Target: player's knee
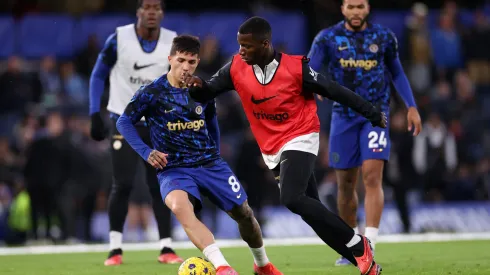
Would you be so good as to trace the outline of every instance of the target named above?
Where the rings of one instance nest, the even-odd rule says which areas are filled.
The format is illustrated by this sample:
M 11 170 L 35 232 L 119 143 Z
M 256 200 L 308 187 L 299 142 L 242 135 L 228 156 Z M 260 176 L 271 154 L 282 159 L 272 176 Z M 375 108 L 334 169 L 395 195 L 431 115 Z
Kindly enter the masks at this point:
M 294 213 L 297 213 L 301 207 L 301 205 L 300 196 L 293 195 L 289 195 L 282 193 L 280 197 L 281 204 L 282 204 L 287 208 Z
M 175 216 L 180 221 L 184 218 L 193 214 L 193 208 L 192 204 L 188 201 L 172 201 L 168 203 L 167 204 L 168 207 Z
M 246 201 L 243 204 L 234 208 L 228 213 L 235 221 L 239 222 L 252 220 L 254 216 L 253 211 Z
M 369 171 L 370 172 L 364 173 L 363 174 L 363 182 L 366 188 L 381 188 L 382 186 L 382 179 L 380 175 L 377 175 L 380 173 L 377 173 Z
M 113 193 L 113 195 L 124 196 L 129 196 L 131 192 L 132 188 L 132 181 L 130 182 L 121 182 L 113 183 L 111 190 L 111 193 Z
M 344 198 L 350 198 L 354 196 L 356 192 L 355 186 L 350 184 L 342 183 L 344 184 L 338 184 L 338 190 L 339 196 L 341 196 Z
M 338 183 L 338 187 L 339 191 L 345 195 L 354 194 L 356 189 L 356 186 L 357 178 L 352 176 L 345 176 L 341 178 Z

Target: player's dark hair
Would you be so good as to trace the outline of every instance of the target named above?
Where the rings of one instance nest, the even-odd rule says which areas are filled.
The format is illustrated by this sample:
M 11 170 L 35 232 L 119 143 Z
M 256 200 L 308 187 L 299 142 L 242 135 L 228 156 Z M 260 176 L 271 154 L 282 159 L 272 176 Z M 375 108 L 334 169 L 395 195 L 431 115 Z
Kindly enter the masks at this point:
M 198 38 L 194 36 L 188 35 L 179 35 L 173 39 L 170 55 L 174 55 L 178 52 L 183 53 L 189 53 L 193 55 L 195 54 L 199 54 L 200 50 L 200 42 Z
M 138 0 L 137 3 L 137 9 L 141 8 L 143 5 L 144 0 Z M 163 9 L 165 8 L 165 4 L 164 0 L 160 0 L 161 8 Z
M 342 4 L 346 3 L 345 2 L 345 0 L 342 0 Z M 367 4 L 369 4 L 369 0 L 366 0 Z
M 247 20 L 240 26 L 239 31 L 240 34 L 252 34 L 253 38 L 257 40 L 263 41 L 264 40 L 270 40 L 272 35 L 272 29 L 269 23 L 266 19 L 257 16 L 253 16 L 255 17 L 252 17 Z

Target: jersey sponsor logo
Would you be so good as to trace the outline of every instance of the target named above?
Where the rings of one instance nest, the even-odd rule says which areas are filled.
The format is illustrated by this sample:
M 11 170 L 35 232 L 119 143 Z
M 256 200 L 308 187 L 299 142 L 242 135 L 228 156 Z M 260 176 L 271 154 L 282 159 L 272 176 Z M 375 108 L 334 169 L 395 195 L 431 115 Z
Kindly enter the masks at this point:
M 258 112 L 253 111 L 253 114 L 256 119 L 261 120 L 268 120 L 282 122 L 288 119 L 289 118 L 289 114 L 287 112 L 274 114 L 269 114 L 262 111 Z
M 139 70 L 150 67 L 156 65 L 156 63 L 154 63 L 143 65 L 138 65 L 137 62 L 135 62 L 133 68 L 133 69 L 137 71 L 138 70 Z
M 340 59 L 340 63 L 343 68 L 362 68 L 369 71 L 370 70 L 378 65 L 378 61 L 376 60 L 355 60 L 352 58 L 348 59 Z
M 260 99 L 255 99 L 253 95 L 252 95 L 251 99 L 252 103 L 257 105 L 265 102 L 276 97 L 278 95 L 275 95 L 273 96 Z
M 180 120 L 174 123 L 172 122 L 167 122 L 167 128 L 171 131 L 179 131 L 190 130 L 199 131 L 205 125 L 205 121 L 203 120 L 196 120 L 188 122 L 181 122 Z
M 131 84 L 136 84 L 141 86 L 142 85 L 147 85 L 153 82 L 153 80 L 148 79 L 144 79 L 140 77 L 136 77 L 130 76 L 129 80 Z

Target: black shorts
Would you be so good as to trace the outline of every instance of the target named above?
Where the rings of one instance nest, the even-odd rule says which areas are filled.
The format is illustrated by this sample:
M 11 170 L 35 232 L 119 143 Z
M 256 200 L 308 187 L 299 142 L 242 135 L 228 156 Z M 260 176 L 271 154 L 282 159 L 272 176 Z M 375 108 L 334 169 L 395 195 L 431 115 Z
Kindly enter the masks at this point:
M 140 162 L 137 168 L 134 181 L 129 200 L 130 203 L 140 206 L 151 205 L 152 199 L 148 186 L 147 181 L 147 177 L 144 163 Z
M 159 188 L 156 176 L 156 170 L 138 155 L 119 132 L 116 127 L 116 119 L 111 119 L 112 123 L 111 142 L 111 150 L 114 184 L 116 186 L 126 188 L 131 188 L 130 201 L 140 205 L 147 204 L 151 204 L 151 196 L 148 188 Z M 150 129 L 142 125 L 137 125 L 136 127 L 140 136 L 145 143 L 152 147 L 150 137 Z

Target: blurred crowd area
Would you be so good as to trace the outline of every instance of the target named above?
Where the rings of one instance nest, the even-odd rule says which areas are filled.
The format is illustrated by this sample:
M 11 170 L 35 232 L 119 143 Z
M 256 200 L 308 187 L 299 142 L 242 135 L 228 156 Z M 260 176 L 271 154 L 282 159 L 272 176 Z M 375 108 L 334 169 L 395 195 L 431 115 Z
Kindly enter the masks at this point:
M 90 222 L 94 212 L 104 212 L 112 179 L 109 141 L 95 142 L 89 136 L 90 122 L 88 116 L 88 81 L 102 44 L 91 36 L 86 47 L 69 60 L 58 60 L 50 55 L 34 61 L 12 56 L 4 62 L 0 77 L 0 234 L 11 243 L 17 243 L 27 237 L 38 238 L 55 235 L 62 240 L 72 240 L 76 237 L 85 241 L 94 241 L 90 233 Z M 403 208 L 407 203 L 407 193 L 420 202 L 440 203 L 446 201 L 488 201 L 490 186 L 490 22 L 480 8 L 474 10 L 474 26 L 464 26 L 460 23 L 457 3 L 450 1 L 440 5 L 439 23 L 433 29 L 427 25 L 428 5 L 408 1 L 387 1 L 392 5 L 396 2 L 402 7 L 410 6 L 409 15 L 401 22 L 406 28 L 404 37 L 399 37 L 400 55 L 413 89 L 424 123 L 424 129 L 418 137 L 414 137 L 407 131 L 405 106 L 394 90 L 390 123 L 392 146 L 391 158 L 385 169 L 386 200 L 398 202 Z M 257 145 L 250 131 L 239 100 L 233 92 L 218 98 L 218 115 L 222 137 L 221 152 L 248 191 L 251 205 L 259 211 L 266 205 L 278 205 L 278 189 L 273 177 L 263 162 Z M 322 128 L 321 145 L 316 172 L 322 198 L 327 203 L 335 205 L 331 198 L 336 192 L 336 178 L 328 163 L 328 135 L 330 120 L 331 102 L 318 100 Z M 114 6 L 115 1 L 53 1 L 21 1 L 5 1 L 2 7 L 14 8 L 17 16 L 32 11 L 71 10 L 73 5 L 97 12 Z M 202 39 L 201 63 L 196 74 L 205 78 L 210 76 L 230 59 L 220 52 L 219 42 L 211 36 Z M 130 224 L 145 224 L 151 212 L 148 202 L 131 202 L 129 217 Z M 316 3 L 336 20 L 341 18 L 337 3 L 333 11 L 335 1 L 317 1 Z M 309 20 L 312 34 L 333 23 L 333 19 L 328 22 L 324 20 Z M 120 6 L 134 12 L 134 1 L 116 1 Z M 36 230 L 58 224 L 59 232 Z M 179 1 L 167 1 L 168 7 L 177 7 Z M 274 8 L 274 1 L 265 1 L 262 5 Z M 106 90 L 102 105 L 106 105 L 108 94 Z M 287 52 L 287 45 L 281 45 L 279 49 Z M 377 1 L 371 1 L 374 9 L 378 8 Z M 185 1 L 197 5 L 203 1 Z M 358 186 L 362 194 L 362 183 Z
M 94 0 L 88 1 L 66 0 L 3 0 L 0 4 L 0 12 L 11 13 L 20 16 L 26 13 L 39 12 L 62 12 L 77 15 L 88 13 L 121 12 L 133 12 L 136 5 L 134 0 Z M 195 12 L 210 10 L 244 10 L 253 11 L 259 8 L 263 8 L 279 10 L 289 9 L 290 10 L 297 9 L 303 2 L 308 1 L 328 9 L 324 9 L 324 13 L 330 13 L 338 15 L 336 9 L 340 6 L 341 0 L 299 0 L 292 1 L 272 0 L 237 0 L 233 1 L 213 0 L 204 1 L 194 0 L 188 0 L 184 2 L 180 0 L 165 0 L 166 8 L 170 10 L 197 11 Z M 377 9 L 409 9 L 417 0 L 370 0 L 371 5 Z M 458 1 L 460 6 L 468 8 L 479 8 L 486 0 L 477 0 L 475 1 Z M 425 1 L 429 8 L 439 8 L 445 4 L 446 0 L 433 0 L 429 1 Z

